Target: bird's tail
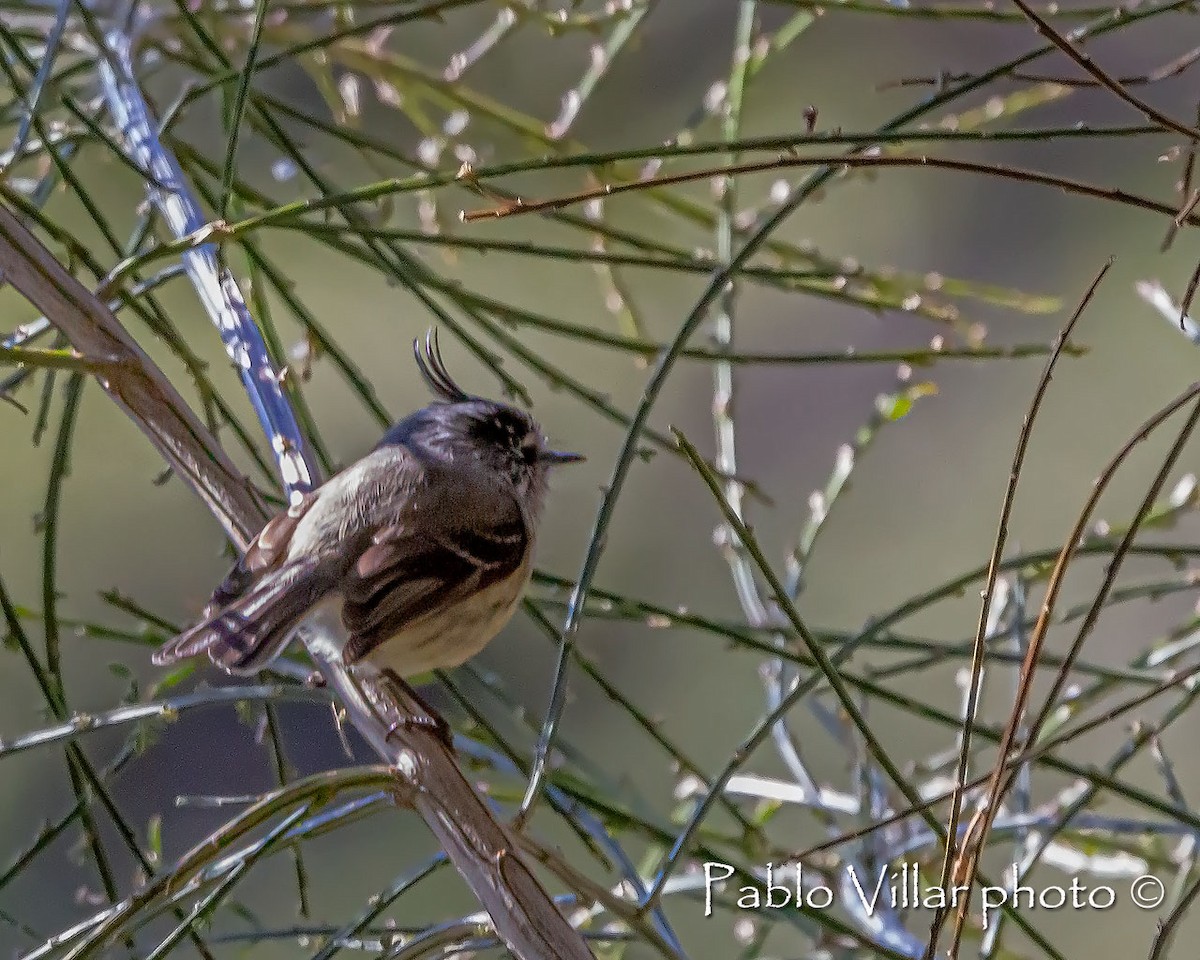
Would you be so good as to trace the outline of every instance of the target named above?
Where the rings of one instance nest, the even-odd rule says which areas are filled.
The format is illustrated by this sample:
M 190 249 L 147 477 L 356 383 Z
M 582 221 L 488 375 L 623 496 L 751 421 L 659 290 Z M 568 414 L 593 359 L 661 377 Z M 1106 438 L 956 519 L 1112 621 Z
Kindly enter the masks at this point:
M 287 565 L 265 576 L 233 602 L 213 612 L 201 622 L 174 638 L 154 653 L 152 659 L 155 664 L 162 666 L 206 652 L 214 663 L 230 674 L 252 674 L 266 667 L 284 648 L 298 625 L 328 591 L 327 578 L 319 565 L 307 559 Z

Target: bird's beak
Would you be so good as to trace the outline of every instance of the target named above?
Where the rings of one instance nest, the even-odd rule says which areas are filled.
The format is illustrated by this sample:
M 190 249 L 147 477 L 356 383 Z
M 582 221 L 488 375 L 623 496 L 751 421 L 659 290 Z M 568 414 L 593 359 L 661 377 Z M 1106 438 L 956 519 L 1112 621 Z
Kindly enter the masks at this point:
M 550 450 L 543 450 L 539 455 L 539 460 L 544 463 L 551 465 L 560 465 L 581 462 L 587 458 L 584 455 L 576 453 Z

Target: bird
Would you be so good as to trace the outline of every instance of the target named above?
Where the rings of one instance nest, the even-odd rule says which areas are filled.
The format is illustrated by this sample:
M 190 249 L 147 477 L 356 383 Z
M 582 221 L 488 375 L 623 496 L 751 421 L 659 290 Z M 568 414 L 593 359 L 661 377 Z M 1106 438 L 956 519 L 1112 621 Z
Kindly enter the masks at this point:
M 434 329 L 412 345 L 418 369 L 435 399 L 395 424 L 371 451 L 269 520 L 213 593 L 198 622 L 157 649 L 151 659 L 159 667 L 204 654 L 229 675 L 255 674 L 270 665 L 304 623 L 330 616 L 339 622 L 338 652 L 347 667 L 365 661 L 401 679 L 459 665 L 482 650 L 510 620 L 530 579 L 536 535 L 552 469 L 584 460 L 583 455 L 551 449 L 539 424 L 524 409 L 468 394 L 449 376 Z

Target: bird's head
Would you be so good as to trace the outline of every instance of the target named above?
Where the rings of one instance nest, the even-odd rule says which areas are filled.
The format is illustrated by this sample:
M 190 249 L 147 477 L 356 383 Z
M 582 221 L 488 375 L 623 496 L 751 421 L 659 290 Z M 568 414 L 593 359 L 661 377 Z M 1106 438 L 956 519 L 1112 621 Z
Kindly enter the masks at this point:
M 525 411 L 510 405 L 467 394 L 450 376 L 441 357 L 435 331 L 430 331 L 423 344 L 415 340 L 414 350 L 419 370 L 436 397 L 437 401 L 398 424 L 384 442 L 400 442 L 419 447 L 427 457 L 445 462 L 474 462 L 501 481 L 510 484 L 520 500 L 533 514 L 539 512 L 545 492 L 548 472 L 554 467 L 584 460 L 582 455 L 552 449 L 537 421 Z

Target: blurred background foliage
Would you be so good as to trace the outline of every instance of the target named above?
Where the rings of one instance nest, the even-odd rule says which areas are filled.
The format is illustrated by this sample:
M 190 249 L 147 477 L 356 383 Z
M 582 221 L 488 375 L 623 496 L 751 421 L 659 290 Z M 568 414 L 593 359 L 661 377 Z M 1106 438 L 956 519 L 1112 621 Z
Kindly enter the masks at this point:
M 460 222 L 459 213 L 728 163 L 719 141 L 780 138 L 745 160 L 871 147 L 1035 170 L 1184 206 L 1190 193 L 1188 146 L 1052 52 L 970 89 L 970 79 L 1046 46 L 1019 9 L 1001 4 L 695 0 L 384 2 L 372 0 L 140 3 L 131 22 L 137 76 L 209 217 L 234 225 L 221 248 L 289 373 L 286 383 L 328 472 L 362 454 L 389 422 L 428 400 L 411 364 L 409 342 L 437 323 L 451 370 L 472 390 L 527 399 L 554 441 L 589 455 L 587 465 L 559 478 L 544 522 L 533 616 L 520 616 L 482 656 L 427 694 L 470 738 L 507 745 L 526 764 L 546 710 L 567 589 L 577 573 L 612 464 L 659 347 L 674 337 L 714 269 L 814 173 L 797 167 L 638 192 L 510 218 Z M 764 716 L 764 647 L 749 645 L 712 494 L 670 442 L 669 425 L 719 459 L 721 314 L 732 319 L 738 476 L 751 483 L 746 517 L 782 577 L 798 547 L 808 548 L 797 609 L 827 643 L 986 563 L 1018 429 L 1053 337 L 1108 256 L 1117 258 L 1056 373 L 1032 440 L 1010 530 L 1010 556 L 1058 549 L 1102 465 L 1144 419 L 1194 379 L 1195 348 L 1134 286 L 1157 279 L 1177 303 L 1198 260 L 1189 227 L 1164 250 L 1171 216 L 1006 178 L 911 167 L 843 170 L 810 194 L 769 238 L 689 343 L 649 421 L 653 431 L 618 500 L 578 643 L 595 676 L 573 665 L 554 778 L 593 809 L 649 878 L 704 791 L 658 736 L 712 777 Z M 196 614 L 230 559 L 219 528 L 98 388 L 7 355 L 0 419 L 0 578 L 36 655 L 60 680 L 70 711 L 90 713 L 229 684 L 202 666 L 166 678 L 149 668 L 149 649 Z M 78 742 L 87 763 L 110 774 L 103 798 L 77 783 L 61 744 L 0 754 L 0 947 L 22 956 L 136 887 L 147 867 L 166 868 L 240 808 L 238 799 L 348 761 L 325 703 L 293 689 L 272 707 L 222 705 L 92 734 Z M 124 155 L 97 77 L 102 31 L 126 23 L 124 5 L 0 2 L 5 154 L 0 192 L 92 288 L 129 257 L 109 294 L 130 294 L 121 319 L 205 415 L 257 485 L 279 492 L 252 410 L 151 205 L 139 170 Z M 393 883 L 437 851 L 413 815 L 380 811 L 255 865 L 202 933 L 213 954 L 314 955 Z M 974 581 L 926 606 L 856 652 L 850 666 L 902 699 L 856 696 L 883 745 L 919 787 L 948 781 L 979 590 Z M 1190 667 L 1192 551 L 1132 558 L 1071 683 L 1090 691 L 1099 668 L 1126 669 L 1078 707 L 1081 717 L 1128 698 L 1153 676 L 1146 652 L 1172 638 L 1172 667 Z M 1061 3 L 1048 12 L 1058 30 L 1107 25 L 1084 49 L 1107 72 L 1185 126 L 1196 119 L 1195 8 L 1160 1 L 1121 8 Z M 872 953 L 795 911 L 703 915 L 695 892 L 668 897 L 666 913 L 691 958 Z M 1056 751 L 1085 769 L 1138 742 L 1120 778 L 1177 807 L 1200 795 L 1195 716 L 1186 714 L 1151 747 L 1130 738 L 1130 722 L 1161 718 L 1168 696 Z M 867 823 L 732 794 L 701 828 L 700 839 L 746 865 Z M 1194 862 L 1165 828 L 1063 834 L 1043 883 L 1145 867 L 1184 888 Z M 874 799 L 858 738 L 827 693 L 788 715 L 812 779 L 850 797 Z M 1061 956 L 1143 956 L 1160 915 L 1122 902 L 1107 912 L 1036 911 L 1027 918 Z M 381 929 L 409 931 L 471 913 L 475 903 L 451 870 L 439 869 L 372 918 L 367 939 L 333 946 L 379 953 Z M 6 741 L 54 720 L 11 628 L 0 681 L 0 731 Z M 1114 527 L 1128 522 L 1170 440 L 1156 435 L 1137 450 L 1100 507 Z M 530 828 L 596 880 L 615 882 L 543 802 Z M 980 722 L 1007 720 L 1015 674 L 1011 659 L 989 662 Z M 1007 928 L 999 948 L 969 929 L 963 955 L 1054 956 L 1026 933 Z M 1149 543 L 1199 543 L 1187 488 L 1178 507 L 1144 536 Z M 1071 775 L 1036 764 L 1029 800 L 1041 812 L 1061 812 Z M 1089 600 L 1103 571 L 1104 553 L 1079 561 L 1059 610 Z M 525 778 L 481 764 L 474 775 L 507 805 L 519 800 Z M 739 772 L 794 782 L 794 770 L 766 743 Z M 1089 806 L 1113 817 L 1169 819 L 1104 790 Z M 2 336 L 38 320 L 28 303 L 6 288 Z M 766 846 L 744 848 L 733 811 L 762 823 Z M 147 954 L 175 925 L 160 916 L 136 942 Z M 813 494 L 854 466 L 827 513 Z M 603 955 L 651 956 L 650 946 L 598 942 Z M 551 159 L 627 152 L 636 158 L 558 166 Z M 325 197 L 333 204 L 252 219 L 296 200 Z M 995 876 L 1014 856 L 1011 834 L 986 862 Z M 1046 570 L 1027 567 L 1029 599 L 1034 613 Z M 1075 625 L 1052 629 L 1049 653 L 1065 650 Z M 931 917 L 916 910 L 904 922 L 921 941 Z M 911 853 L 937 875 L 933 844 Z M 878 131 L 907 114 L 899 141 Z M 713 144 L 707 153 L 672 155 L 689 143 Z M 981 739 L 977 773 L 995 758 Z

